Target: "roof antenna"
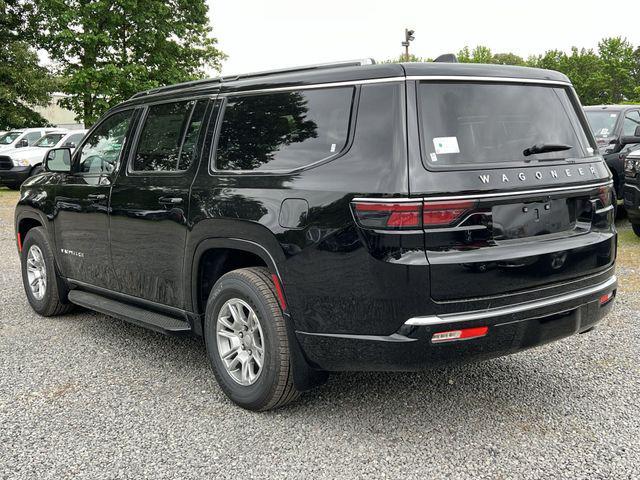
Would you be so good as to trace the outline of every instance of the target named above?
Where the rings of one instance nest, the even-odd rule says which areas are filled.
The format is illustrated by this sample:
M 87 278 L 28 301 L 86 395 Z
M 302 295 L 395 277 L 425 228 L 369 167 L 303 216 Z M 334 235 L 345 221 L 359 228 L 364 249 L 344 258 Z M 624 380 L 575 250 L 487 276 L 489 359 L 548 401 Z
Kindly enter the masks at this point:
M 449 54 L 443 54 L 437 57 L 434 61 L 434 62 L 445 63 L 459 63 L 455 54 L 447 53 Z

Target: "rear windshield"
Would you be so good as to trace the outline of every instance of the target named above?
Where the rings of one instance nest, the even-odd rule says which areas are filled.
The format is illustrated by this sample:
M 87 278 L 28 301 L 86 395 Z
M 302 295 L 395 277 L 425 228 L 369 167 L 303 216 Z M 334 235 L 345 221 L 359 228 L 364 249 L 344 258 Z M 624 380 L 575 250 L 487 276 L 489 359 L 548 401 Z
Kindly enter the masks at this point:
M 586 110 L 585 112 L 594 136 L 599 137 L 607 137 L 613 135 L 617 119 L 618 119 L 619 112 L 609 110 L 603 111 Z
M 465 82 L 438 83 L 422 82 L 419 87 L 419 100 L 423 147 L 428 165 L 435 167 L 442 166 L 446 167 L 548 161 L 583 157 L 593 154 L 566 90 L 562 87 L 494 83 L 488 84 Z M 540 144 L 551 145 L 565 145 L 565 150 L 525 155 L 525 150 Z

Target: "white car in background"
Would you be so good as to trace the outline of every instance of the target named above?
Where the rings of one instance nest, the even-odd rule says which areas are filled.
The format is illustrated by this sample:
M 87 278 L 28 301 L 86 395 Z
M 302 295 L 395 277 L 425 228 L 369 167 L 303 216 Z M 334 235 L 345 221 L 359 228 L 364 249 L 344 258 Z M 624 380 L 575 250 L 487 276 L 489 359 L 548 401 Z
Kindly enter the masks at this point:
M 59 130 L 48 133 L 40 138 L 30 147 L 25 147 L 12 150 L 0 150 L 0 184 L 8 187 L 12 189 L 19 189 L 20 185 L 28 178 L 41 172 L 43 160 L 49 149 L 60 147 L 66 147 L 74 150 L 86 133 L 86 130 L 81 130 L 65 131 Z
M 0 153 L 14 148 L 22 148 L 31 146 L 44 135 L 51 132 L 60 131 L 62 129 L 50 128 L 46 128 L 30 128 L 11 130 L 0 136 Z

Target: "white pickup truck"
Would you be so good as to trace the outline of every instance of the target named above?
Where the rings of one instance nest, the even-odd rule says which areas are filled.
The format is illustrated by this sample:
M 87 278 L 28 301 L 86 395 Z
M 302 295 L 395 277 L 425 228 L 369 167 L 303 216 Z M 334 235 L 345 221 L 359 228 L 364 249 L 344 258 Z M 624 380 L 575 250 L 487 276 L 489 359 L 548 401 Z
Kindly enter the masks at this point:
M 32 145 L 19 148 L 0 148 L 0 184 L 8 187 L 12 189 L 19 189 L 20 185 L 28 178 L 41 172 L 43 159 L 49 149 L 59 147 L 66 147 L 74 149 L 85 135 L 86 130 L 75 130 L 71 131 L 61 130 L 58 130 L 47 133 L 36 141 Z

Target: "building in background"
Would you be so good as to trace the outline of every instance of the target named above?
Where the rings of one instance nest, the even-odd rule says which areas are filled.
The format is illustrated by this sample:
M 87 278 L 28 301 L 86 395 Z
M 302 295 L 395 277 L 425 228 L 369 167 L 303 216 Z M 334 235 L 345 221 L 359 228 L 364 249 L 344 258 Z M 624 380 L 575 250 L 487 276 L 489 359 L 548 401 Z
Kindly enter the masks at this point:
M 59 101 L 66 97 L 66 95 L 62 93 L 53 93 L 51 96 L 51 101 L 49 105 L 45 107 L 34 107 L 35 112 L 36 111 L 51 124 L 56 127 L 68 129 L 72 130 L 77 129 L 83 129 L 84 125 L 75 121 L 75 115 L 72 111 L 62 107 L 59 105 Z

